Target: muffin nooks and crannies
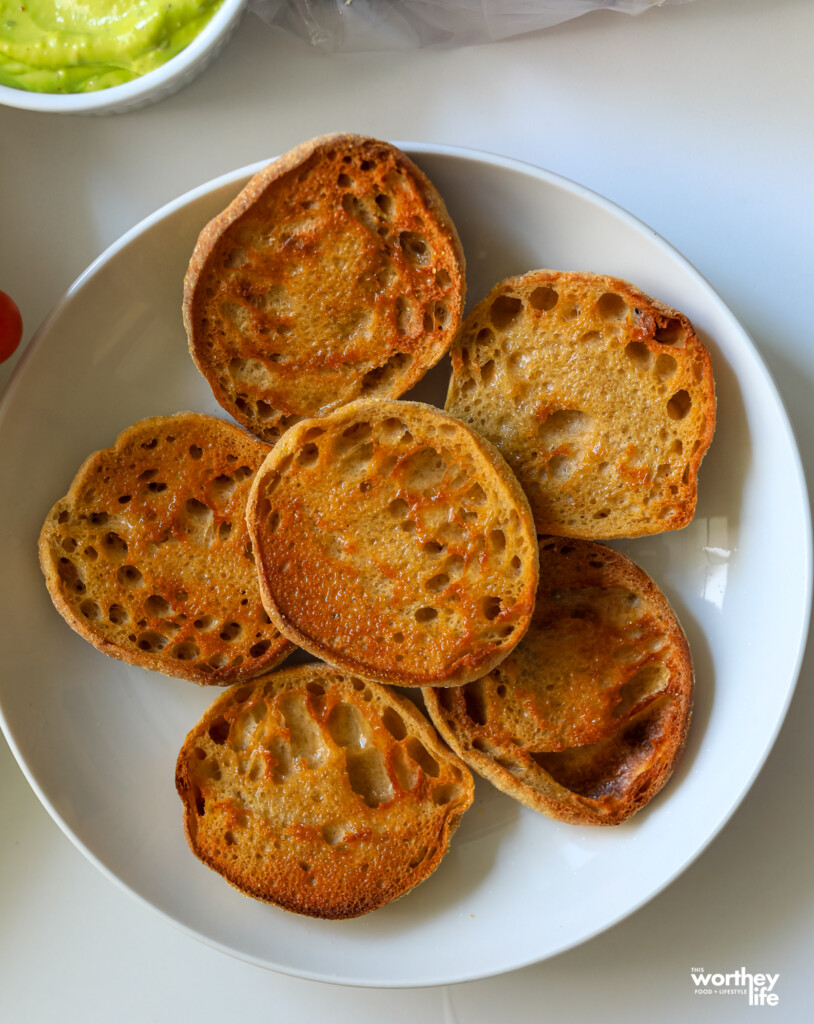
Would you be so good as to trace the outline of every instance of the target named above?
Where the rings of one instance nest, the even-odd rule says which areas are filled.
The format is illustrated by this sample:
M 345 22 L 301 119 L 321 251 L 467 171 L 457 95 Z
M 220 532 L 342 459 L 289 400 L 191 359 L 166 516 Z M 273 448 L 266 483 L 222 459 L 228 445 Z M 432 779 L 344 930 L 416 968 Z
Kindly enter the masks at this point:
M 276 444 L 255 478 L 247 512 L 264 604 L 276 626 L 295 643 L 341 669 L 373 679 L 406 685 L 454 685 L 478 678 L 501 661 L 521 638 L 530 621 L 537 582 L 537 546 L 527 499 L 497 450 L 464 425 L 428 406 L 416 403 L 361 399 L 325 417 L 297 423 Z
M 512 467 L 529 498 L 538 532 L 591 539 L 641 536 L 684 527 L 695 512 L 698 468 L 712 438 L 715 419 L 715 395 L 709 356 L 686 317 L 621 280 L 601 275 L 540 270 L 503 281 L 470 312 L 451 351 L 453 371 L 446 407 L 494 443 Z
M 387 688 L 330 668 L 313 664 L 279 671 L 231 689 L 216 700 L 188 736 L 177 760 L 176 786 L 184 805 L 184 826 L 189 844 L 196 856 L 243 893 L 293 912 L 326 919 L 350 918 L 375 910 L 407 892 L 437 869 L 463 813 L 472 803 L 474 788 L 469 770 L 439 740 L 433 728 L 413 704 Z
M 397 398 L 412 386 L 446 353 L 461 321 L 465 291 L 464 257 L 457 232 L 435 187 L 405 154 L 388 143 L 354 135 L 328 135 L 300 145 L 256 174 L 230 206 L 204 228 L 196 245 L 185 280 L 183 313 L 191 354 L 222 407 L 256 435 L 272 444 L 297 419 L 322 414 L 359 397 Z
M 225 685 L 266 672 L 294 649 L 276 630 L 262 606 L 245 518 L 246 501 L 254 474 L 270 449 L 236 426 L 206 415 L 184 413 L 142 420 L 123 432 L 112 447 L 92 454 L 81 466 L 65 498 L 57 502 L 46 519 L 39 540 L 40 561 L 54 605 L 71 627 L 101 651 L 129 663 L 202 684 Z
M 441 735 L 468 765 L 510 796 L 552 818 L 575 824 L 618 825 L 654 797 L 670 776 L 686 741 L 693 701 L 693 669 L 687 641 L 665 597 L 645 573 L 622 554 L 601 544 L 545 536 L 540 539 L 540 583 L 533 620 L 524 640 L 506 660 L 484 678 L 460 688 L 425 691 L 425 705 Z

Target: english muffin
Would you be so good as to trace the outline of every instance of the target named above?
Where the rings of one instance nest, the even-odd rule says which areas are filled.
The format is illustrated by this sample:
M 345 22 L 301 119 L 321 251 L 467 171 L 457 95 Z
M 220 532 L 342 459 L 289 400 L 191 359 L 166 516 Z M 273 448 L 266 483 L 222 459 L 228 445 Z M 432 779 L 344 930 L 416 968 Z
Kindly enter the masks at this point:
M 39 540 L 40 561 L 54 605 L 70 626 L 102 652 L 132 664 L 203 684 L 225 685 L 255 676 L 280 662 L 294 648 L 273 626 L 262 605 L 244 511 L 250 485 L 269 448 L 233 424 L 193 412 L 142 420 L 124 431 L 113 445 L 86 458 L 65 496 L 56 503 L 46 518 Z
M 503 281 L 470 312 L 451 351 L 453 372 L 445 408 L 494 442 L 514 471 L 529 498 L 538 533 L 596 539 L 641 536 L 681 528 L 691 522 L 696 506 L 698 468 L 714 434 L 715 396 L 710 358 L 687 317 L 621 280 L 603 275 L 542 270 Z
M 272 450 L 255 478 L 247 511 L 264 605 L 279 630 L 295 643 L 339 668 L 368 678 L 406 685 L 453 685 L 479 677 L 502 660 L 521 638 L 530 621 L 537 581 L 537 547 L 527 499 L 498 452 L 465 425 L 424 404 L 361 399 L 321 418 L 303 421 L 290 428 Z
M 684 747 L 692 710 L 694 680 L 692 662 L 685 636 L 666 598 L 647 575 L 624 555 L 604 545 L 546 536 L 540 539 L 540 581 L 533 621 L 523 641 L 504 662 L 481 679 L 458 688 L 425 691 L 426 708 L 443 738 L 473 769 L 520 802 L 555 819 L 576 824 L 612 825 L 622 822 L 652 799 L 667 781 Z
M 429 876 L 438 867 L 463 814 L 473 801 L 473 779 L 465 766 L 441 743 L 431 725 L 411 702 L 384 687 L 321 665 L 308 665 L 276 672 L 227 691 L 214 702 L 185 740 L 177 761 L 176 786 L 184 806 L 184 826 L 189 845 L 197 857 L 244 894 L 294 912 L 318 918 L 339 919 L 359 916 L 398 898 Z
M 191 354 L 222 407 L 256 435 L 272 444 L 296 420 L 324 413 L 359 397 L 399 397 L 446 353 L 460 323 L 465 292 L 464 258 L 458 235 L 439 194 L 423 172 L 403 153 L 388 143 L 355 135 L 326 135 L 299 146 L 256 174 L 235 200 L 202 230 L 185 278 L 183 313 Z

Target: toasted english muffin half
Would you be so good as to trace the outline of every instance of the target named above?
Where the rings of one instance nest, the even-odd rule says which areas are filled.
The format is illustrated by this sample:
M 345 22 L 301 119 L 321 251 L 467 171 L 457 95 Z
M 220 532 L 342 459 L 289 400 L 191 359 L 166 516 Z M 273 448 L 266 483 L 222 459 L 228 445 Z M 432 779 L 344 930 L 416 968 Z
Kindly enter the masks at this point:
M 618 825 L 652 799 L 669 778 L 685 744 L 693 702 L 694 674 L 686 638 L 665 597 L 644 571 L 619 552 L 592 542 L 551 537 L 540 538 L 540 581 L 533 621 L 523 641 L 503 663 L 483 678 L 460 688 L 424 691 L 427 710 L 443 738 L 469 766 L 510 796 L 549 817 L 575 824 Z
M 330 919 L 352 918 L 376 909 L 406 893 L 436 870 L 474 793 L 473 778 L 464 764 L 443 745 L 429 722 L 411 702 L 385 687 L 322 665 L 309 664 L 272 673 L 221 694 L 185 739 L 177 761 L 176 786 L 184 806 L 184 830 L 194 854 L 244 894 L 306 916 Z
M 259 437 L 272 444 L 292 422 L 329 411 L 358 397 L 399 397 L 447 352 L 461 320 L 465 291 L 464 257 L 459 238 L 441 197 L 426 176 L 403 152 L 385 142 L 356 135 L 334 134 L 303 143 L 256 174 L 228 208 L 202 230 L 185 278 L 183 313 L 191 354 L 222 407 Z
M 303 421 L 290 428 L 270 453 L 254 480 L 247 511 L 264 605 L 279 630 L 298 645 L 339 668 L 369 678 L 405 685 L 453 685 L 479 677 L 500 662 L 521 638 L 530 621 L 537 581 L 537 546 L 527 499 L 497 450 L 462 423 L 420 403 L 358 400 L 322 418 Z
M 451 350 L 453 370 L 445 409 L 468 423 L 499 447 L 529 497 L 538 533 L 597 539 L 641 536 L 685 527 L 692 519 L 696 505 L 698 468 L 714 434 L 715 396 L 710 358 L 687 317 L 621 280 L 603 275 L 540 270 L 502 281 L 469 314 Z
M 104 653 L 137 666 L 204 684 L 227 685 L 270 669 L 294 649 L 271 623 L 261 601 L 244 511 L 252 479 L 270 448 L 235 425 L 201 414 L 181 413 L 173 416 L 145 419 L 126 429 L 111 447 L 90 455 L 80 468 L 68 492 L 49 512 L 39 538 L 39 559 L 54 606 L 73 629 Z

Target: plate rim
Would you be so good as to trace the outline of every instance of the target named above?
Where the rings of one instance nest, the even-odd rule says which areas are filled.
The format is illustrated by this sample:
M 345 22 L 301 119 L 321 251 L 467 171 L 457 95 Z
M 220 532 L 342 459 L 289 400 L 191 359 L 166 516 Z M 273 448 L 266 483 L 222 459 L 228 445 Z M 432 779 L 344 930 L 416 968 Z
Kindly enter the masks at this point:
M 99 871 L 125 893 L 192 938 L 235 959 L 285 975 L 330 984 L 378 989 L 439 987 L 495 977 L 539 963 L 579 946 L 633 915 L 673 883 L 705 851 L 732 818 L 762 770 L 780 732 L 799 681 L 812 613 L 812 511 L 798 440 L 782 394 L 759 348 L 724 300 L 694 265 L 659 233 L 619 204 L 571 179 L 530 162 L 479 149 L 442 144 L 395 141 L 395 145 L 411 156 L 446 156 L 496 166 L 507 171 L 523 173 L 590 202 L 650 239 L 694 279 L 734 332 L 739 334 L 771 389 L 789 444 L 794 486 L 800 492 L 804 534 L 803 583 L 805 594 L 793 663 L 786 694 L 752 772 L 709 834 L 657 885 L 620 913 L 542 956 L 533 954 L 512 966 L 474 972 L 461 972 L 442 981 L 406 980 L 362 980 L 284 966 L 236 950 L 186 924 L 126 883 L 76 835 L 46 795 L 23 757 L 0 702 L 0 725 L 13 756 L 42 805 L 69 840 Z M 133 241 L 171 215 L 222 187 L 241 182 L 263 169 L 275 156 L 224 173 L 184 192 L 147 215 L 107 246 L 74 280 L 36 329 L 0 397 L 0 429 L 2 433 L 7 408 L 23 379 L 28 359 L 73 297 L 106 264 Z

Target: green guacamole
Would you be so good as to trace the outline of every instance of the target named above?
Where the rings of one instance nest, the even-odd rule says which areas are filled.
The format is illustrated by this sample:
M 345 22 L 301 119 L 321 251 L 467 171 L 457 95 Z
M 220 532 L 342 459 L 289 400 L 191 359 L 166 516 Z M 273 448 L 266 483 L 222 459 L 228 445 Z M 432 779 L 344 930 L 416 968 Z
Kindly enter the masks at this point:
M 185 48 L 205 26 L 223 0 L 0 0 L 0 84 L 36 92 L 71 93 L 95 91 L 128 82 L 160 66 Z

